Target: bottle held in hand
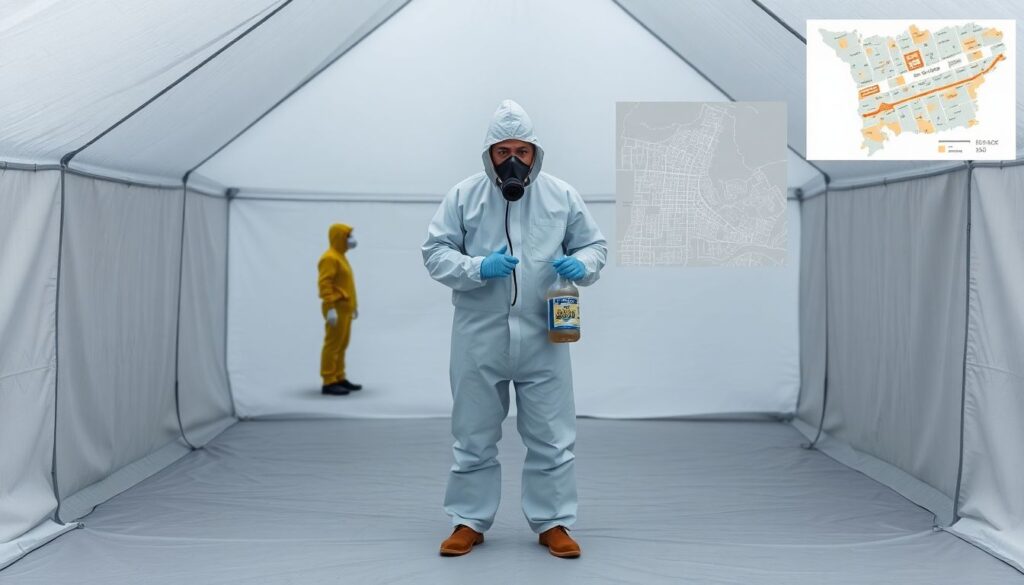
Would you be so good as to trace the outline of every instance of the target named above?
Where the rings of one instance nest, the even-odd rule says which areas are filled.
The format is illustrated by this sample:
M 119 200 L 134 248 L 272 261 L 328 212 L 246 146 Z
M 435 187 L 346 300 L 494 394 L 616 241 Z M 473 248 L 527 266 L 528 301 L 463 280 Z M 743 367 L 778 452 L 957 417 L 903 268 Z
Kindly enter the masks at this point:
M 579 291 L 573 282 L 559 275 L 546 293 L 547 309 L 548 336 L 550 341 L 556 343 L 574 342 L 580 340 L 580 316 Z

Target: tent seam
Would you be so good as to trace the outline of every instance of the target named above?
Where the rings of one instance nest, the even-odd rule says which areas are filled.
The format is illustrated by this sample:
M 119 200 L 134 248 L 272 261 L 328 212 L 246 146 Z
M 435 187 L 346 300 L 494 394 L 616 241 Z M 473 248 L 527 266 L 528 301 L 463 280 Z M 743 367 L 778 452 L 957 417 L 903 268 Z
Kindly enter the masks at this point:
M 970 306 L 971 292 L 971 260 L 973 172 L 974 168 L 973 161 L 969 161 L 967 168 L 965 237 L 966 235 L 965 252 L 965 284 L 966 288 L 965 301 L 965 328 L 963 354 L 961 389 L 959 441 L 959 457 L 955 490 L 953 500 L 953 514 L 951 525 L 960 519 L 960 499 L 963 475 L 965 426 L 965 415 L 969 334 L 971 318 Z

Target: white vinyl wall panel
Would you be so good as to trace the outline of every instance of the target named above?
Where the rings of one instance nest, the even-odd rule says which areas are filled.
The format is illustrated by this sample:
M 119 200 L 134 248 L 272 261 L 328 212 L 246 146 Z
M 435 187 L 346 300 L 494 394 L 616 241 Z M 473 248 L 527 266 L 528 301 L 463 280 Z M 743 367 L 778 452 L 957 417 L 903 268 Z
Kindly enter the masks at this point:
M 61 518 L 69 521 L 111 495 L 111 482 L 66 506 L 68 498 L 133 463 L 164 449 L 179 437 L 174 399 L 174 360 L 181 219 L 181 190 L 167 190 L 125 185 L 67 174 L 65 180 L 65 210 L 59 302 L 60 322 L 57 409 L 57 479 L 62 501 Z M 135 465 L 129 475 L 137 478 L 144 473 Z
M 0 568 L 19 555 L 27 545 L 19 539 L 51 515 L 56 506 L 51 479 L 51 469 L 54 429 L 55 327 L 60 201 L 60 173 L 56 171 L 32 172 L 0 169 L 0 500 Z
M 187 194 L 182 269 L 179 355 L 178 360 L 179 399 L 182 422 L 186 436 L 192 444 L 202 444 L 234 420 L 226 367 L 226 312 L 228 199 L 198 193 L 190 190 Z
M 980 168 L 974 170 L 971 242 L 971 280 L 964 413 L 963 474 L 959 502 L 960 520 L 952 529 L 1024 571 L 1024 502 L 1020 496 L 1024 480 L 1024 468 L 1021 464 L 1024 447 L 1024 428 L 1020 421 L 1024 408 L 1024 307 L 1021 301 L 1024 296 L 1024 167 Z
M 849 191 L 830 192 L 828 222 L 828 361 L 829 383 L 824 430 L 835 438 L 918 479 L 946 497 L 951 505 L 957 482 L 962 366 L 966 303 L 966 170 L 935 177 Z M 932 510 L 948 521 L 952 510 Z

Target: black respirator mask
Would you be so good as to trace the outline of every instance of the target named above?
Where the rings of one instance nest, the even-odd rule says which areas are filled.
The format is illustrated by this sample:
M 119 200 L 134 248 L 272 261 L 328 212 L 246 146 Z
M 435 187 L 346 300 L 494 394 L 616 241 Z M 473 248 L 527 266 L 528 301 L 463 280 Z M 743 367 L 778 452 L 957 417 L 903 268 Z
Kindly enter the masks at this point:
M 497 183 L 501 190 L 504 198 L 508 201 L 517 201 L 524 195 L 526 187 L 529 183 L 530 166 L 526 165 L 522 160 L 515 156 L 511 156 L 495 167 L 497 178 Z

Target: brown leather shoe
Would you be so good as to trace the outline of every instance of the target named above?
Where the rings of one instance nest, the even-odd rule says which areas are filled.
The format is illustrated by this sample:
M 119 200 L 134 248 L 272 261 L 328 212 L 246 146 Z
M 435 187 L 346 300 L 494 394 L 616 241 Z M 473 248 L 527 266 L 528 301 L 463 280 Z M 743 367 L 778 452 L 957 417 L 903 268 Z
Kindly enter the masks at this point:
M 565 558 L 575 558 L 581 556 L 581 550 L 577 542 L 569 536 L 566 528 L 562 526 L 557 526 L 544 532 L 539 535 L 539 544 L 549 547 L 549 552 L 556 557 Z
M 440 554 L 443 556 L 458 556 L 463 555 L 471 551 L 474 545 L 480 544 L 484 542 L 484 535 L 465 525 L 460 524 L 455 527 L 453 532 L 442 544 L 440 548 Z

